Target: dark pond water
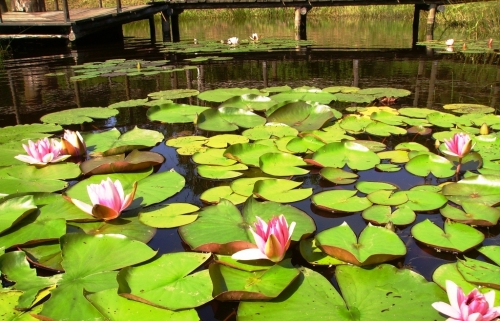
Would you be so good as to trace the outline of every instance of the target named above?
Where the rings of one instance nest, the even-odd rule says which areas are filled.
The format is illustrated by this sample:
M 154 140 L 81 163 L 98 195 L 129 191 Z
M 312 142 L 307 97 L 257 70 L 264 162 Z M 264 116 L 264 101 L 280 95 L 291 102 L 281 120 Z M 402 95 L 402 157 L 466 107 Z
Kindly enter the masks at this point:
M 412 95 L 400 100 L 397 106 L 413 106 L 437 108 L 445 104 L 462 102 L 484 104 L 498 109 L 500 97 L 500 70 L 497 57 L 434 55 L 423 47 L 412 49 L 411 22 L 379 21 L 344 21 L 341 29 L 337 21 L 309 19 L 308 38 L 314 45 L 281 51 L 244 53 L 236 54 L 233 61 L 200 63 L 197 69 L 147 77 L 101 77 L 80 82 L 72 82 L 69 78 L 74 75 L 73 65 L 116 58 L 156 60 L 167 59 L 177 66 L 197 65 L 183 60 L 186 56 L 159 52 L 163 47 L 161 43 L 151 44 L 147 24 L 140 22 L 125 26 L 124 31 L 127 38 L 124 45 L 119 44 L 74 49 L 64 48 L 42 47 L 32 51 L 24 50 L 5 60 L 0 67 L 0 126 L 39 122 L 39 118 L 49 112 L 78 107 L 106 106 L 123 100 L 145 98 L 149 92 L 180 88 L 193 88 L 201 90 L 229 87 L 249 87 L 258 88 L 287 85 L 291 87 L 310 86 L 321 88 L 332 86 L 393 87 L 410 90 Z M 212 20 L 204 23 L 186 20 L 181 17 L 180 31 L 182 39 L 190 40 L 194 38 L 217 41 L 232 36 L 245 38 L 255 31 L 266 37 L 293 39 L 293 21 L 276 21 L 249 19 L 242 21 Z M 152 150 L 165 155 L 166 161 L 159 170 L 174 169 L 186 177 L 186 187 L 167 202 L 187 202 L 201 206 L 200 195 L 205 189 L 229 183 L 224 181 L 211 181 L 199 177 L 190 158 L 180 156 L 171 148 L 162 143 Z M 77 126 L 73 129 L 84 131 L 115 127 L 125 131 L 135 125 L 160 131 L 168 138 L 194 129 L 192 125 L 168 125 L 148 122 L 145 108 L 123 108 L 117 116 L 105 121 Z M 408 254 L 393 264 L 412 268 L 430 280 L 433 270 L 439 265 L 457 260 L 455 255 L 436 252 L 416 243 L 409 233 L 412 225 L 396 231 L 408 247 Z M 367 224 L 358 213 L 350 215 L 334 214 L 316 209 L 308 200 L 291 204 L 310 214 L 316 222 L 318 232 L 346 221 L 358 234 Z M 402 171 L 391 174 L 372 171 L 360 172 L 360 180 L 393 182 L 404 190 L 420 184 L 438 184 L 447 180 L 437 180 L 433 177 L 421 178 Z M 148 245 L 162 253 L 186 250 L 175 229 L 160 230 Z M 214 303 L 197 309 L 203 320 L 226 320 L 236 305 L 218 305 Z M 320 179 L 316 172 L 309 175 L 292 178 L 304 182 L 302 187 L 312 187 L 314 194 L 334 188 L 334 185 Z M 499 230 L 498 226 L 488 229 L 479 229 L 487 235 L 483 245 L 500 244 Z M 428 218 L 442 226 L 442 217 L 438 212 L 418 214 L 416 223 Z M 435 33 L 437 38 L 462 37 L 451 30 L 437 29 Z M 335 283 L 333 276 L 334 268 L 316 268 Z M 384 142 L 393 146 L 412 137 L 404 136 Z M 429 146 L 433 146 L 433 140 L 423 137 L 415 140 Z M 181 100 L 191 104 L 205 104 L 195 98 Z M 64 72 L 62 76 L 46 77 L 49 72 Z M 305 264 L 297 252 L 295 256 L 296 263 Z M 476 251 L 467 254 L 472 257 L 481 257 Z M 351 105 L 334 104 L 340 109 Z

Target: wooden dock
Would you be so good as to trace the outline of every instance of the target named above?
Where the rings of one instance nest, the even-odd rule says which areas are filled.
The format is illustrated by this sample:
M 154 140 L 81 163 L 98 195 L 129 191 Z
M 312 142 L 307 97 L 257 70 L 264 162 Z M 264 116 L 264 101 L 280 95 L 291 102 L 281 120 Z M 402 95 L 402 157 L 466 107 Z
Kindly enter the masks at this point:
M 27 38 L 66 38 L 72 41 L 77 40 L 89 35 L 94 35 L 100 32 L 118 27 L 121 29 L 122 25 L 130 22 L 147 19 L 153 19 L 154 15 L 168 9 L 168 3 L 155 3 L 150 4 L 131 6 L 125 6 L 118 9 L 114 8 L 72 9 L 66 13 L 64 10 L 60 11 L 32 12 L 5 12 L 1 14 L 0 31 L 0 38 L 20 39 Z

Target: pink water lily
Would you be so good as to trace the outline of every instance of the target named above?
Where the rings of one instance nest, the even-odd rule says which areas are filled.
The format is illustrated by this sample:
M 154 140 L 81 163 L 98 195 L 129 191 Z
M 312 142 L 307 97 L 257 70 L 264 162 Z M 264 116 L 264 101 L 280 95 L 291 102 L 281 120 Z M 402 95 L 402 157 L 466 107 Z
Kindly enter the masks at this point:
M 491 291 L 485 294 L 480 293 L 477 289 L 474 289 L 466 296 L 460 287 L 457 286 L 454 282 L 447 280 L 446 283 L 446 288 L 450 304 L 443 302 L 436 302 L 432 304 L 433 308 L 445 315 L 450 317 L 445 321 L 491 321 L 500 316 L 500 306 L 494 308 L 495 292 Z
M 108 176 L 107 180 L 102 180 L 100 184 L 91 184 L 87 186 L 87 189 L 92 205 L 83 202 L 76 199 L 65 197 L 72 203 L 85 212 L 99 219 L 108 220 L 117 218 L 133 201 L 137 187 L 137 182 L 134 183 L 132 192 L 125 196 L 121 182 L 117 179 L 114 183 Z
M 472 141 L 468 134 L 462 133 L 457 133 L 449 140 L 444 139 L 446 148 L 443 153 L 461 158 L 462 158 L 470 152 L 472 148 Z
M 61 140 L 61 144 L 63 153 L 67 155 L 71 155 L 73 157 L 83 157 L 86 153 L 86 146 L 83 138 L 78 131 L 65 130 L 63 137 Z
M 62 161 L 68 158 L 70 156 L 62 153 L 61 143 L 54 139 L 43 138 L 35 142 L 29 140 L 27 145 L 24 144 L 22 145 L 28 155 L 21 154 L 14 157 L 20 161 L 35 165 L 45 165 L 49 163 L 54 163 Z
M 250 229 L 255 241 L 257 248 L 246 249 L 238 252 L 232 255 L 232 258 L 238 260 L 248 260 L 267 259 L 277 263 L 282 260 L 289 246 L 290 246 L 291 238 L 296 223 L 292 222 L 289 227 L 284 215 L 280 215 L 279 217 L 274 217 L 267 223 L 257 216 L 257 221 L 255 224 L 255 232 L 251 227 Z

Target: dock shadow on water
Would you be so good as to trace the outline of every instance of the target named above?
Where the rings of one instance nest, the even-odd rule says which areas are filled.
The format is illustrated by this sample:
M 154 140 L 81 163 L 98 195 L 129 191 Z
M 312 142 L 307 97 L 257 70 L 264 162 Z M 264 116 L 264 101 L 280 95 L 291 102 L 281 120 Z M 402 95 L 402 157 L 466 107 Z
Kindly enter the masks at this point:
M 24 48 L 3 60 L 0 70 L 0 151 L 1 196 L 0 210 L 28 206 L 1 232 L 0 243 L 8 252 L 0 260 L 0 268 L 19 288 L 27 276 L 11 279 L 13 262 L 21 262 L 23 249 L 33 268 L 50 273 L 65 270 L 65 280 L 43 279 L 44 287 L 58 287 L 35 313 L 57 319 L 61 317 L 53 306 L 67 304 L 62 295 L 74 295 L 67 285 L 77 276 L 96 278 L 99 287 L 87 283 L 76 297 L 89 315 L 103 317 L 106 309 L 133 308 L 122 301 L 104 302 L 102 294 L 117 295 L 163 308 L 183 311 L 185 319 L 197 319 L 191 308 L 195 308 L 201 320 L 274 319 L 274 313 L 284 313 L 284 320 L 302 319 L 302 304 L 312 307 L 310 316 L 318 320 L 329 313 L 349 321 L 372 305 L 357 305 L 348 288 L 351 283 L 384 297 L 373 320 L 395 305 L 396 314 L 403 312 L 429 319 L 444 319 L 429 304 L 435 301 L 446 301 L 446 294 L 428 281 L 443 287 L 448 277 L 468 291 L 482 282 L 462 278 L 460 269 L 470 268 L 472 276 L 483 263 L 493 270 L 498 260 L 492 253 L 500 243 L 498 184 L 497 111 L 500 97 L 499 40 L 492 47 L 444 54 L 447 31 L 429 47 L 412 47 L 411 24 L 385 21 L 346 22 L 341 30 L 335 22 L 309 20 L 307 41 L 296 42 L 289 24 L 273 21 L 211 21 L 209 25 L 181 19 L 180 25 L 181 43 L 150 43 L 147 21 L 124 26 L 125 43 L 73 48 Z M 70 162 L 43 166 L 24 165 L 13 157 L 25 153 L 21 145 L 53 134 L 59 140 L 63 128 L 81 132 L 89 154 L 79 167 Z M 287 253 L 275 264 L 268 260 L 235 261 L 228 255 L 255 245 L 248 228 L 254 228 L 258 216 L 267 221 L 280 214 L 296 224 Z M 134 180 L 138 182 L 135 200 L 119 218 L 108 220 L 83 213 L 59 194 L 91 204 L 86 187 L 108 177 L 121 181 L 126 194 L 132 193 Z M 447 154 L 444 141 L 464 132 L 474 141 L 472 149 L 459 157 Z M 102 258 L 102 270 L 82 271 L 75 251 L 88 254 L 87 243 L 99 248 L 93 257 Z M 37 229 L 36 225 L 55 232 L 29 238 L 22 230 Z M 126 235 L 112 240 L 94 237 L 100 233 Z M 163 277 L 172 271 L 182 276 L 174 280 Z M 411 311 L 411 300 L 418 300 L 419 311 Z M 49 123 L 36 129 L 21 124 Z M 29 309 L 34 300 L 18 301 Z M 237 45 L 227 41 L 232 37 L 239 37 Z M 172 286 L 173 299 L 164 294 Z M 113 274 L 111 280 L 96 273 Z M 103 285 L 116 279 L 120 285 Z M 23 273 L 29 274 L 28 265 L 23 265 Z M 115 253 L 124 263 L 114 262 Z M 182 277 L 194 271 L 191 279 Z M 258 32 L 259 40 L 249 37 Z

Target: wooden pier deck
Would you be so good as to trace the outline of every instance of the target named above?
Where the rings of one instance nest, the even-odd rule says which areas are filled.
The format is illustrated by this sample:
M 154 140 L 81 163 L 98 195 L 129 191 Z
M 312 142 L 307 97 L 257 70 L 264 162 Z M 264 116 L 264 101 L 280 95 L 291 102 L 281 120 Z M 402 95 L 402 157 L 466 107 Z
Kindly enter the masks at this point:
M 138 20 L 151 19 L 156 14 L 167 9 L 168 3 L 157 3 L 150 4 L 121 7 L 119 11 L 115 8 L 69 9 L 69 19 L 67 19 L 64 11 L 28 12 L 5 12 L 1 14 L 2 21 L 0 23 L 0 38 L 12 38 L 16 39 L 25 38 L 67 38 L 72 41 L 116 26 L 120 27 L 124 24 Z

